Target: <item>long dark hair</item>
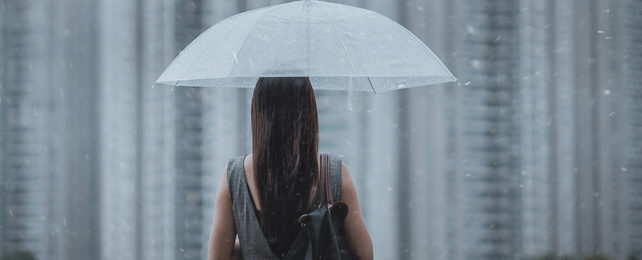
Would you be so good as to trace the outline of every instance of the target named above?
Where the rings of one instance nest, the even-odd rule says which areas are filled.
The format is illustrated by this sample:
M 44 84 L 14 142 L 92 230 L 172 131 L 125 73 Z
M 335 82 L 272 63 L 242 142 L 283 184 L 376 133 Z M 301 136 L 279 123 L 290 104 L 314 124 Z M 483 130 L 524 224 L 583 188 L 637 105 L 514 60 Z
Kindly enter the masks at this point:
M 253 93 L 251 109 L 252 139 L 254 177 L 258 188 L 261 208 L 260 221 L 263 233 L 270 243 L 273 250 L 284 253 L 288 250 L 299 230 L 298 219 L 309 207 L 310 191 L 316 181 L 318 173 L 318 119 L 315 95 L 308 77 L 268 77 L 259 79 Z

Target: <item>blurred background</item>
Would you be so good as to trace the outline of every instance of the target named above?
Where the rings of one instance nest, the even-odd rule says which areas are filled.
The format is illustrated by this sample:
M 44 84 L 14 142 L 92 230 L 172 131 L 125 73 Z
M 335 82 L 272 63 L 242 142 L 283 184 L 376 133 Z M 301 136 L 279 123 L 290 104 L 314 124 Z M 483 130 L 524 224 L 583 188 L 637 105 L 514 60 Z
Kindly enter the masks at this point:
M 363 7 L 383 14 L 402 24 L 424 41 L 453 72 L 461 83 L 417 88 L 382 94 L 354 94 L 354 111 L 347 110 L 346 93 L 317 91 L 321 133 L 321 151 L 340 155 L 354 178 L 369 231 L 373 239 L 376 259 L 642 259 L 642 0 L 346 0 L 336 2 Z M 218 21 L 243 11 L 286 1 L 269 0 L 1 0 L 0 13 L 0 259 L 205 259 L 214 206 L 215 191 L 228 160 L 251 151 L 249 119 L 251 90 L 203 88 L 151 88 L 153 82 L 174 57 L 200 33 Z

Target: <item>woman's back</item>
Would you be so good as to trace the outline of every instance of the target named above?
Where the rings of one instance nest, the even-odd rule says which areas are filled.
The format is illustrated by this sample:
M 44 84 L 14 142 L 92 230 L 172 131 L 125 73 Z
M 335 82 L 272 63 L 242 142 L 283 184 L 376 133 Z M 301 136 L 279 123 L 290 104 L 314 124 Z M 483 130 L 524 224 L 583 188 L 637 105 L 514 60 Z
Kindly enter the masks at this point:
M 235 220 L 235 225 L 241 247 L 241 251 L 245 259 L 278 259 L 288 252 L 279 251 L 276 241 L 270 241 L 264 235 L 261 229 L 258 213 L 261 209 L 258 193 L 258 187 L 253 177 L 252 170 L 253 170 L 251 153 L 229 161 L 227 171 L 228 186 L 231 198 L 233 215 Z M 336 156 L 331 156 L 330 187 L 331 194 L 334 201 L 340 200 L 341 186 L 341 168 L 342 162 Z M 310 193 L 312 198 L 316 198 L 315 189 L 311 189 Z M 316 201 L 311 201 L 309 210 L 313 209 L 312 205 L 316 205 Z

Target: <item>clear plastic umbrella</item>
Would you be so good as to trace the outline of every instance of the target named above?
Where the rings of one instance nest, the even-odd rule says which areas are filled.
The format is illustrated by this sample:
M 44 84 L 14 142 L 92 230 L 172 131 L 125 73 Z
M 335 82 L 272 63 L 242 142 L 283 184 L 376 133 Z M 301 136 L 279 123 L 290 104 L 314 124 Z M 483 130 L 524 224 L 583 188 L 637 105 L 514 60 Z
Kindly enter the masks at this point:
M 303 0 L 256 9 L 230 17 L 214 25 L 191 42 L 166 69 L 157 80 L 155 85 L 217 87 L 254 87 L 258 78 L 263 76 L 284 77 L 309 76 L 315 89 L 346 90 L 351 95 L 353 90 L 379 92 L 456 81 L 454 77 L 432 51 L 413 34 L 394 21 L 373 11 L 340 4 L 311 0 Z

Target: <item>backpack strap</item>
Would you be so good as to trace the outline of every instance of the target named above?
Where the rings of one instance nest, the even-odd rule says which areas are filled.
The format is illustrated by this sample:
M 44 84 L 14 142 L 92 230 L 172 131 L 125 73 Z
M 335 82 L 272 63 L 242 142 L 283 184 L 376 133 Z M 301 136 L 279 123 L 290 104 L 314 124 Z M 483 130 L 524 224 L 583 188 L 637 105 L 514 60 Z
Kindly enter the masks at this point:
M 336 156 L 331 154 L 321 153 L 320 156 L 322 158 L 327 156 L 327 159 L 320 159 L 328 162 L 322 163 L 320 160 L 320 167 L 325 167 L 328 169 L 326 171 L 320 170 L 318 177 L 316 190 L 321 192 L 323 185 L 323 181 L 325 180 L 328 186 L 326 192 L 330 194 L 328 194 L 328 201 L 333 202 L 340 201 L 342 181 L 342 160 Z M 319 192 L 317 192 L 317 198 L 316 202 L 320 205 L 322 201 L 319 196 Z
M 330 186 L 332 186 L 327 183 L 332 180 L 330 180 L 330 156 L 323 152 L 320 156 L 320 170 L 319 179 L 317 183 L 317 200 L 319 207 L 326 206 L 333 201 L 330 195 L 333 193 L 330 190 Z

